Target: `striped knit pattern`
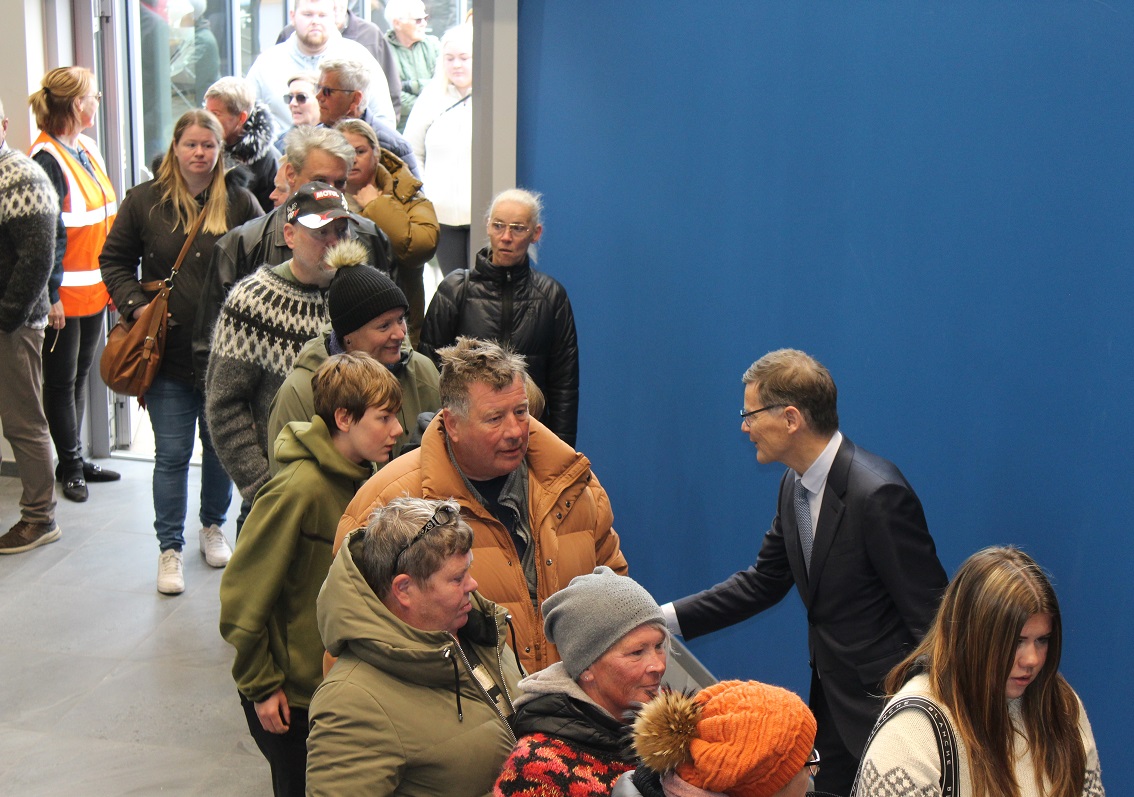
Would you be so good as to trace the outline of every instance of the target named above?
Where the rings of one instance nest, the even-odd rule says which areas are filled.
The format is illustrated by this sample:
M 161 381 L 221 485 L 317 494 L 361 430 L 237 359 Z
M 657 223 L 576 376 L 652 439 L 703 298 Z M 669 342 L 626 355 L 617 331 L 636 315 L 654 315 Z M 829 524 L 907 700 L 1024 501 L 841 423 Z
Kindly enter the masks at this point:
M 0 154 L 0 331 L 11 332 L 24 323 L 41 328 L 45 325 L 49 307 L 47 284 L 53 266 L 56 224 L 59 212 L 58 199 L 54 188 L 41 168 L 25 154 L 7 146 Z
M 290 372 L 303 343 L 317 336 L 328 320 L 327 305 L 320 289 L 291 282 L 275 273 L 272 267 L 264 266 L 236 284 L 226 300 L 214 332 L 206 380 L 206 414 L 214 445 L 223 465 L 245 498 L 250 499 L 268 478 L 267 429 L 271 400 Z

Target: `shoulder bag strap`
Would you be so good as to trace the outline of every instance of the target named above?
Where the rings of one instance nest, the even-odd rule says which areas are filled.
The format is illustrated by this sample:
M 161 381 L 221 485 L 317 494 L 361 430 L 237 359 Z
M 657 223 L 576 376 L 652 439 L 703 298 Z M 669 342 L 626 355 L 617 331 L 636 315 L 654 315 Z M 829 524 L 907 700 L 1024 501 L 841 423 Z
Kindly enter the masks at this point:
M 164 286 L 171 288 L 175 276 L 182 264 L 203 223 L 205 212 L 202 208 L 185 241 L 176 261 L 171 270 L 170 276 L 163 280 L 158 280 L 140 283 L 140 287 L 144 290 L 157 290 Z
M 197 219 L 189 233 L 176 261 L 172 268 L 170 276 L 166 281 L 172 286 L 173 279 L 181 266 L 203 223 L 204 216 L 206 215 L 204 207 L 199 212 Z
M 941 769 L 941 777 L 940 782 L 942 797 L 960 797 L 956 767 L 957 744 L 953 730 L 945 714 L 937 704 L 926 698 L 919 696 L 908 696 L 892 702 L 882 713 L 876 723 L 866 743 L 867 750 L 874 737 L 882 726 L 894 715 L 905 709 L 914 709 L 926 715 L 934 725 Z

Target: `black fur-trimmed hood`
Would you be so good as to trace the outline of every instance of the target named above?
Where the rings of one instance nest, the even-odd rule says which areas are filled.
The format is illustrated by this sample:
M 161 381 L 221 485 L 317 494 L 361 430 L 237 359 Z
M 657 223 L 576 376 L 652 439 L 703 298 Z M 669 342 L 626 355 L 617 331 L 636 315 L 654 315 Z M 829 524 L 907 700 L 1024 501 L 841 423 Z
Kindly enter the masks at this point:
M 273 148 L 275 133 L 273 117 L 269 108 L 263 101 L 257 101 L 244 126 L 243 134 L 236 144 L 226 147 L 226 154 L 234 161 L 247 164 L 258 161 Z

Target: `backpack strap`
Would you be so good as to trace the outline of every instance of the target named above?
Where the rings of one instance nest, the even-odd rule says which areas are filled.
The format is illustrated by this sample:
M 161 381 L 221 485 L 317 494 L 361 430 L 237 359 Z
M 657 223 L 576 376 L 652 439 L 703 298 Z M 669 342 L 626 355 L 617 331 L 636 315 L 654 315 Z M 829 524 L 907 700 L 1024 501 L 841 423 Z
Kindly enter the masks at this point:
M 914 709 L 926 715 L 935 727 L 941 773 L 940 784 L 942 797 L 960 797 L 956 766 L 957 744 L 954 732 L 945 714 L 937 704 L 926 698 L 919 696 L 907 696 L 894 701 L 880 715 L 866 743 L 867 750 L 876 734 L 886 722 L 896 714 L 906 709 Z

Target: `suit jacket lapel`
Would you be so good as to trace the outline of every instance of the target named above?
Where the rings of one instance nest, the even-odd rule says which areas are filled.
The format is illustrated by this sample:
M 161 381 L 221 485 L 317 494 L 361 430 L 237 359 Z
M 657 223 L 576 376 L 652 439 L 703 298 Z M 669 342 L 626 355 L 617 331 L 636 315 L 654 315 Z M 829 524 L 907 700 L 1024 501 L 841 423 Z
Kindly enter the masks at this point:
M 828 475 L 821 503 L 812 549 L 811 564 L 807 580 L 808 588 L 808 605 L 814 599 L 830 548 L 839 531 L 845 506 L 844 500 L 849 478 L 849 472 L 855 449 L 854 444 L 845 437 L 836 454 Z M 796 547 L 798 548 L 798 531 L 796 537 Z

